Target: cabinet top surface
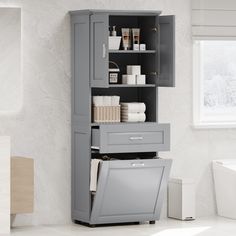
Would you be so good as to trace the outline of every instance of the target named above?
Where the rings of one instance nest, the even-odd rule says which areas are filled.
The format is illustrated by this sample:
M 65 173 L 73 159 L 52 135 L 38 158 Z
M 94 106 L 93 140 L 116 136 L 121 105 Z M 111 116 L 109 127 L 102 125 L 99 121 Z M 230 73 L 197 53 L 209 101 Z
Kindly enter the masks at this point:
M 160 15 L 161 11 L 142 10 L 118 10 L 100 9 L 85 9 L 83 10 L 77 10 L 68 12 L 72 15 L 83 14 L 90 14 L 88 15 L 99 13 L 103 14 L 101 13 L 112 15 L 141 15 L 145 16 Z

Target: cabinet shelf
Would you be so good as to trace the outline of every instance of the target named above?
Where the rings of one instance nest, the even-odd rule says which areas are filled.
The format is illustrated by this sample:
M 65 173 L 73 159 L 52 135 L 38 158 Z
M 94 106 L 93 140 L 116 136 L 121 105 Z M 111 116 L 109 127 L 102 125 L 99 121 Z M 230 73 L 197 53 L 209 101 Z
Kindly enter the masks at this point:
M 133 54 L 131 53 L 136 54 L 152 54 L 156 53 L 156 50 L 145 50 L 141 51 L 139 50 L 109 50 L 109 53 L 125 54 L 130 54 L 128 53 Z
M 113 122 L 108 123 L 110 122 L 104 123 L 91 123 L 91 127 L 93 127 L 103 125 L 119 125 L 124 126 L 132 124 L 137 124 L 138 126 L 138 124 L 142 125 L 149 124 L 156 124 L 156 122 L 153 122 L 149 121 L 151 122 L 145 121 L 147 122 L 115 122 L 111 123 Z
M 156 85 L 154 84 L 139 84 L 141 85 L 137 84 L 133 85 L 127 84 L 109 84 L 109 88 L 114 88 L 112 87 L 117 88 L 115 87 L 120 88 L 125 87 L 130 88 L 135 87 L 133 88 L 138 87 L 156 87 Z

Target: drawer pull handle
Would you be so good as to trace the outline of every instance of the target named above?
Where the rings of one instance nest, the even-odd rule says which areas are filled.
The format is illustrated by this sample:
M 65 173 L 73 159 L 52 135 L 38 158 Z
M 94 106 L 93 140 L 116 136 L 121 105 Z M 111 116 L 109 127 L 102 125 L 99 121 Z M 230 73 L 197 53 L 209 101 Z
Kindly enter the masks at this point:
M 104 42 L 102 45 L 102 58 L 106 58 L 106 46 Z
M 134 167 L 143 167 L 144 165 L 144 163 L 132 163 L 131 166 Z
M 143 140 L 143 137 L 142 136 L 138 136 L 136 137 L 132 137 L 128 138 L 132 141 L 135 140 Z

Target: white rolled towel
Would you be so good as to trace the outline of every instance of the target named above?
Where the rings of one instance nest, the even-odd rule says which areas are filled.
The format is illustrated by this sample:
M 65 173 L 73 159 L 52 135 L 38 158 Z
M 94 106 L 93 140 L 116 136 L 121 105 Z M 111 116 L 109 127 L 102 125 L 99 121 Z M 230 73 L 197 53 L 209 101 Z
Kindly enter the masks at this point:
M 146 117 L 145 113 L 131 113 L 123 114 L 122 112 L 122 121 L 125 122 L 145 122 L 146 118 Z
M 106 106 L 111 106 L 112 104 L 112 97 L 110 96 L 103 96 L 103 105 Z
M 128 113 L 144 113 L 146 111 L 146 107 L 145 103 L 137 103 L 133 102 L 135 103 L 121 103 L 122 107 L 121 105 L 122 112 L 125 111 Z
M 96 106 L 103 106 L 104 102 L 103 104 L 103 96 L 93 96 L 93 105 Z
M 111 105 L 114 106 L 119 106 L 120 98 L 120 96 L 112 96 L 111 99 Z

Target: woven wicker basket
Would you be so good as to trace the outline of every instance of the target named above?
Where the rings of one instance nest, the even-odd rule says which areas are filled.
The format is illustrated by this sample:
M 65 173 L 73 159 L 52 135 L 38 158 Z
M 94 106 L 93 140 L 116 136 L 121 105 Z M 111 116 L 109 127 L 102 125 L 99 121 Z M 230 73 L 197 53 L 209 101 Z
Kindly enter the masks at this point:
M 93 122 L 97 123 L 101 123 L 101 122 L 105 123 L 114 122 L 120 122 L 120 105 L 118 106 L 93 106 Z

